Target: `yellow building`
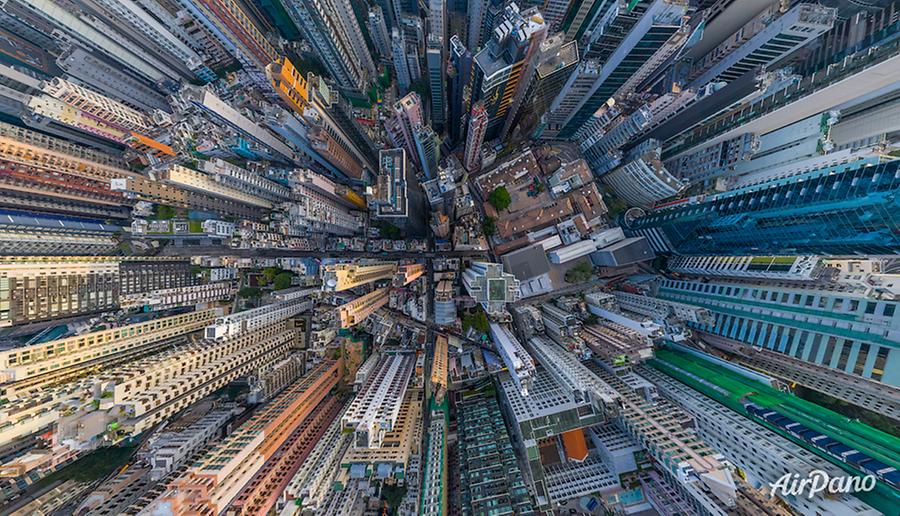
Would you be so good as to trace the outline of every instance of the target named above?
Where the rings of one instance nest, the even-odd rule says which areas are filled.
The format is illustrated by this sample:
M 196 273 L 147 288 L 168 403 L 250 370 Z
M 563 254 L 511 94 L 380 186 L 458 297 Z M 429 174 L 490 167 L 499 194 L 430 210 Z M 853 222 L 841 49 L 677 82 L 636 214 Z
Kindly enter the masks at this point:
M 281 57 L 276 61 L 270 64 L 266 68 L 266 73 L 274 89 L 284 102 L 296 112 L 302 115 L 306 106 L 309 102 L 307 82 L 298 69 L 294 67 L 290 60 L 285 57 Z
M 445 335 L 439 334 L 436 337 L 433 360 L 431 371 L 431 381 L 439 401 L 443 399 L 443 396 L 448 386 L 448 339 Z
M 326 265 L 324 276 L 324 286 L 325 290 L 337 292 L 353 288 L 379 280 L 392 279 L 397 271 L 397 264 L 393 262 L 376 262 L 360 265 L 350 263 Z
M 222 313 L 217 309 L 210 309 L 171 316 L 81 335 L 54 340 L 44 343 L 14 348 L 0 352 L 0 382 L 19 382 L 69 368 L 77 368 L 87 363 L 142 347 L 152 343 L 200 330 Z M 8 398 L 11 386 L 4 386 Z
M 370 315 L 389 302 L 390 296 L 390 288 L 386 287 L 374 291 L 338 307 L 339 315 L 341 323 L 341 328 L 349 328 L 358 324 L 364 320 Z
M 407 285 L 411 283 L 423 275 L 425 271 L 425 265 L 420 263 L 416 263 L 412 264 L 400 265 L 394 278 L 394 286 L 399 287 Z

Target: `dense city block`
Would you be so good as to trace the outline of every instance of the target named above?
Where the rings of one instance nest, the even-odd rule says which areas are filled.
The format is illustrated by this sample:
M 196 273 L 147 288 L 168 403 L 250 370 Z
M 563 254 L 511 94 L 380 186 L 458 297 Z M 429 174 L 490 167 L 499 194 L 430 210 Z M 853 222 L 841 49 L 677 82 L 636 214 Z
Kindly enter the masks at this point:
M 31 516 L 556 516 L 898 516 L 900 509 L 900 0 L 0 0 L 0 514 Z

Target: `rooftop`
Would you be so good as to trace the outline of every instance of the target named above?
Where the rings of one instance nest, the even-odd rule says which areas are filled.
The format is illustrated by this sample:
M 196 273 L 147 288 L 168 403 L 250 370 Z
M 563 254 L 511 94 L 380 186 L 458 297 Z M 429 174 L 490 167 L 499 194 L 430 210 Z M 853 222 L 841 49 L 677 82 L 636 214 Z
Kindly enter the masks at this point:
M 505 270 L 515 276 L 517 280 L 524 281 L 550 272 L 550 265 L 544 248 L 540 244 L 536 244 L 531 246 L 509 253 L 501 257 Z

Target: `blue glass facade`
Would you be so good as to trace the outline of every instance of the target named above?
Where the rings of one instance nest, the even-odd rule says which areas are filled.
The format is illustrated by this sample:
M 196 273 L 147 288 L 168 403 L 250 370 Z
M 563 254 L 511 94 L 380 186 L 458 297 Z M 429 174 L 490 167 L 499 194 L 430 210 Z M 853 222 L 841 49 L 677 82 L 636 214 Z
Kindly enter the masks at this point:
M 656 252 L 692 255 L 716 255 L 813 254 L 829 255 L 900 254 L 900 161 L 878 163 L 873 159 L 850 164 L 835 166 L 716 195 L 697 198 L 654 211 L 635 220 L 625 222 L 626 232 L 633 236 L 646 236 Z

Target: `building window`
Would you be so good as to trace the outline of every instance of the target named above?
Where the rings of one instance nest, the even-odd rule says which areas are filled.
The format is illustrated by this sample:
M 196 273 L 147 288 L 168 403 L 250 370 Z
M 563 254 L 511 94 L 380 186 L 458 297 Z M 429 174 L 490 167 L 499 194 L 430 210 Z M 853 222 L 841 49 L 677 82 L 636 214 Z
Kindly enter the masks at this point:
M 869 353 L 870 345 L 866 343 L 861 343 L 853 370 L 854 374 L 862 376 L 865 366 L 866 361 Z
M 854 342 L 849 340 L 844 342 L 839 358 L 836 369 L 844 371 L 847 365 L 852 348 Z
M 871 378 L 874 380 L 879 380 L 883 377 L 885 364 L 886 364 L 890 349 L 883 346 L 878 348 L 875 361 L 871 373 Z

